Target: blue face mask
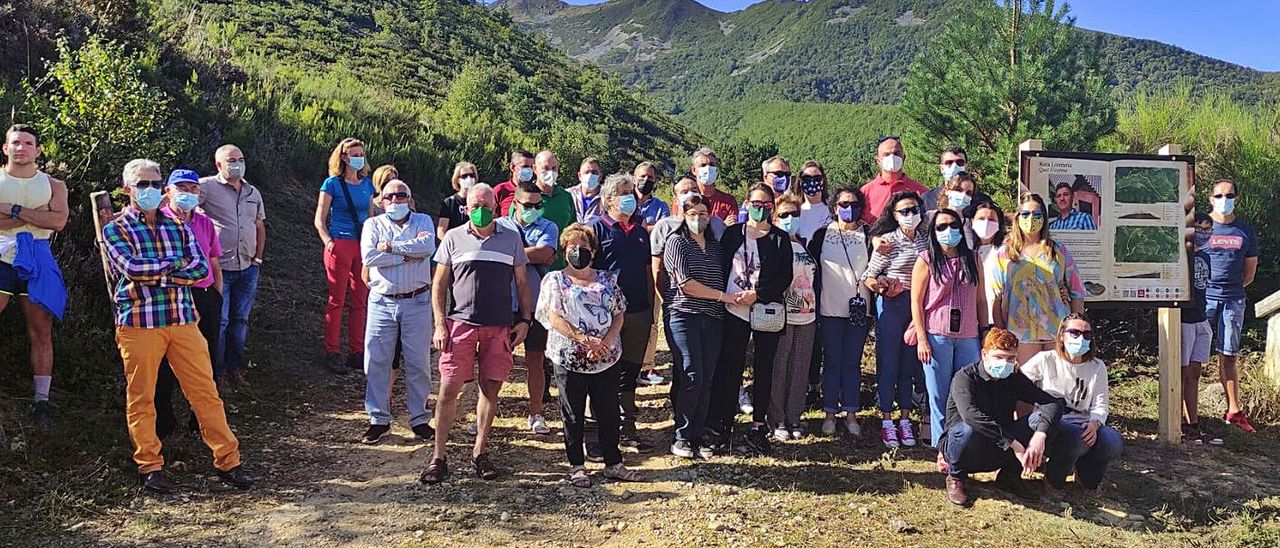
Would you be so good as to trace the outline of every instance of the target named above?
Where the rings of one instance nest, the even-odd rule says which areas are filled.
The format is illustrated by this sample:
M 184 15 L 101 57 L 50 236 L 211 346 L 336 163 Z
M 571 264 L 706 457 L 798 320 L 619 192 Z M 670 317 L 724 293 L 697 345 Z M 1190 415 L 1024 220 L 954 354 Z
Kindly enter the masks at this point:
M 620 196 L 618 204 L 618 208 L 624 215 L 629 216 L 633 214 L 637 207 L 637 201 L 635 195 L 631 194 Z
M 158 189 L 150 186 L 146 188 L 134 188 L 134 198 L 139 208 L 147 211 L 151 211 L 158 208 L 162 200 L 162 192 Z
M 775 176 L 772 181 L 772 185 L 775 191 L 780 192 L 785 192 L 789 187 L 789 177 L 785 176 Z
M 193 210 L 198 206 L 199 200 L 199 195 L 197 194 L 185 193 L 179 192 L 172 199 L 173 203 L 183 212 L 189 212 Z
M 355 171 L 360 171 L 365 167 L 366 163 L 366 159 L 362 156 L 360 157 L 349 157 L 348 163 L 351 169 Z
M 543 213 L 543 209 L 523 208 L 520 214 L 521 221 L 526 225 L 532 224 L 542 217 Z
M 1063 342 L 1064 349 L 1068 355 L 1074 358 L 1078 358 L 1083 356 L 1089 352 L 1091 341 L 1083 337 L 1074 337 L 1067 335 Z
M 1234 212 L 1235 198 L 1223 198 L 1221 199 L 1212 199 L 1213 208 L 1215 212 L 1221 215 L 1230 215 Z
M 788 233 L 789 235 L 793 235 L 797 234 L 800 227 L 800 218 L 796 215 L 779 219 L 777 226 Z
M 986 358 L 983 363 L 989 374 L 996 379 L 1005 379 L 1011 376 L 1015 369 L 1014 363 L 1010 361 L 1001 359 Z
M 951 209 L 961 212 L 972 203 L 972 197 L 963 192 L 957 191 L 947 191 L 948 204 Z
M 396 222 L 404 220 L 410 213 L 409 205 L 406 203 L 391 203 L 386 205 L 385 210 L 389 217 Z
M 533 169 L 529 167 L 522 167 L 518 172 L 518 177 L 520 182 L 528 182 L 532 180 L 534 175 Z
M 1193 244 L 1198 248 L 1202 248 L 1206 247 L 1211 237 L 1211 232 L 1202 232 L 1197 230 L 1193 237 Z
M 962 235 L 960 229 L 948 228 L 945 232 L 939 233 L 937 237 L 940 244 L 947 247 L 955 247 L 962 241 Z
M 841 221 L 848 223 L 854 222 L 860 213 L 860 208 L 855 206 L 843 207 L 837 205 L 837 212 Z
M 965 168 L 955 163 L 943 166 L 940 171 L 944 182 L 949 180 L 960 173 L 965 172 Z

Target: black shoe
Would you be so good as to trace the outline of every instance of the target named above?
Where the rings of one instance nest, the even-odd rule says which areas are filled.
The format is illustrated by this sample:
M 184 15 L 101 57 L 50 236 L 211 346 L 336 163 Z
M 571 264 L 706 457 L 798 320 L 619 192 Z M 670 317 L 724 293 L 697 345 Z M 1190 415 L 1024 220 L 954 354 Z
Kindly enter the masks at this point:
M 819 390 L 815 389 L 810 389 L 806 395 L 806 404 L 805 402 L 806 409 L 813 410 L 822 410 L 822 396 Z
M 769 455 L 771 452 L 771 445 L 768 439 L 769 434 L 767 426 L 763 425 L 751 426 L 746 435 L 747 445 L 750 452 L 756 455 Z
M 138 475 L 139 482 L 144 489 L 153 493 L 162 494 L 169 494 L 173 493 L 175 489 L 173 484 L 165 475 L 162 471 L 155 471 Z
M 683 440 L 676 440 L 672 445 L 670 449 L 671 454 L 678 457 L 689 459 L 693 459 L 697 453 L 696 448 L 689 441 Z
M 647 453 L 653 450 L 653 445 L 643 440 L 636 434 L 629 434 L 621 436 L 620 445 L 631 449 L 638 453 Z
M 53 427 L 53 423 L 49 408 L 48 400 L 34 401 L 29 412 L 29 417 L 36 429 L 42 432 L 47 433 L 51 431 Z
M 342 361 L 341 355 L 337 354 L 327 354 L 324 363 L 326 369 L 331 373 L 338 376 L 343 376 L 347 374 L 347 370 Z
M 412 427 L 410 427 L 419 441 L 428 442 L 434 439 L 437 431 L 427 423 L 423 423 Z
M 246 490 L 253 486 L 255 480 L 245 472 L 242 466 L 238 466 L 228 471 L 217 470 L 217 474 L 221 481 L 238 489 Z
M 348 356 L 346 363 L 347 368 L 354 370 L 358 370 L 362 371 L 364 368 L 364 355 L 362 351 Z
M 1025 482 L 1021 477 L 1021 469 L 1003 469 L 998 472 L 994 486 L 996 488 L 1019 499 L 1028 500 L 1032 498 L 1032 492 L 1031 494 Z
M 597 443 L 588 443 L 586 446 L 586 460 L 593 462 L 604 462 L 604 455 L 601 446 Z
M 368 445 L 377 444 L 380 440 L 390 429 L 390 425 L 384 425 L 372 424 L 365 433 L 361 441 L 361 443 Z

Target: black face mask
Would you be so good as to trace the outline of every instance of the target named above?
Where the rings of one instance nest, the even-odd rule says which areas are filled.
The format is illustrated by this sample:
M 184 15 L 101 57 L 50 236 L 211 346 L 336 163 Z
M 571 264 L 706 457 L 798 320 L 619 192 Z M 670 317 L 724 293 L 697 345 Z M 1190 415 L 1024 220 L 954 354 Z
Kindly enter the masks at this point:
M 655 189 L 656 185 L 656 181 L 649 181 L 647 180 L 638 187 L 638 189 L 641 195 L 651 195 Z
M 585 247 L 578 246 L 569 249 L 566 255 L 566 259 L 569 265 L 578 270 L 584 269 L 591 264 L 593 257 L 591 252 Z

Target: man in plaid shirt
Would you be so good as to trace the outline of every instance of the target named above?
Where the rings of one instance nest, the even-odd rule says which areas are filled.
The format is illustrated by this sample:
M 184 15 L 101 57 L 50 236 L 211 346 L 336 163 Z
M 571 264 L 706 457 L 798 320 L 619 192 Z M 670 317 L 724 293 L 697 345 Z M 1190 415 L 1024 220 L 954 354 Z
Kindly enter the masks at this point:
M 156 414 L 153 399 L 161 359 L 167 356 L 183 391 L 199 421 L 202 437 L 214 454 L 214 467 L 223 482 L 247 490 L 254 481 L 241 467 L 238 442 L 227 423 L 222 403 L 212 378 L 211 361 L 206 342 L 197 327 L 198 318 L 190 287 L 208 275 L 209 267 L 192 232 L 177 219 L 159 213 L 163 186 L 159 165 L 150 160 L 138 159 L 128 162 L 123 171 L 124 188 L 131 204 L 102 230 L 108 255 L 118 279 L 114 300 L 117 307 L 116 336 L 127 378 L 126 411 L 129 433 L 135 447 L 134 458 L 139 468 L 139 480 L 145 489 L 160 493 L 173 492 L 173 485 L 162 473 L 164 462 L 155 428 Z
M 1054 198 L 1058 211 L 1058 217 L 1052 220 L 1049 225 L 1050 230 L 1096 230 L 1097 228 L 1092 216 L 1088 213 L 1075 210 L 1072 205 L 1074 194 L 1071 184 L 1063 182 L 1056 185 Z

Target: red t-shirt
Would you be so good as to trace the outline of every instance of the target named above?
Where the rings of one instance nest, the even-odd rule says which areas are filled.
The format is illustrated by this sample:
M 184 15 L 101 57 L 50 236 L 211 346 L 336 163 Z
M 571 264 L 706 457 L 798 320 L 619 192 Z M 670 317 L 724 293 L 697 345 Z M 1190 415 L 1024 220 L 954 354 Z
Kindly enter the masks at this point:
M 498 208 L 494 216 L 505 216 L 510 209 L 516 189 L 515 183 L 511 180 L 507 180 L 494 187 L 495 200 L 497 200 Z
M 896 192 L 912 191 L 922 195 L 929 191 L 926 187 L 904 175 L 897 182 L 890 182 L 883 179 L 881 175 L 877 176 L 864 185 L 860 189 L 865 201 L 860 218 L 864 223 L 871 224 L 879 217 L 888 201 Z
M 727 221 L 731 218 L 736 222 L 738 211 L 738 204 L 733 196 L 718 189 L 713 189 L 713 193 L 707 198 L 710 203 L 709 208 L 709 212 L 711 215 Z

